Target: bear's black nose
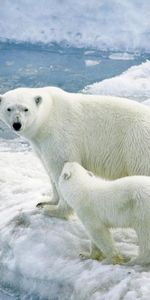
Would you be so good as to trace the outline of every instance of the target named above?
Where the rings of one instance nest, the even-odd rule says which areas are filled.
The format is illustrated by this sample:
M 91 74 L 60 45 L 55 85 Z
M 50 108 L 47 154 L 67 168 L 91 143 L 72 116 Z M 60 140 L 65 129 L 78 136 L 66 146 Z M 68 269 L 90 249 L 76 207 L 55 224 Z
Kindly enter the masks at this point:
M 15 122 L 14 124 L 13 122 L 13 127 L 15 131 L 19 131 L 20 130 L 22 125 L 21 124 L 20 122 Z

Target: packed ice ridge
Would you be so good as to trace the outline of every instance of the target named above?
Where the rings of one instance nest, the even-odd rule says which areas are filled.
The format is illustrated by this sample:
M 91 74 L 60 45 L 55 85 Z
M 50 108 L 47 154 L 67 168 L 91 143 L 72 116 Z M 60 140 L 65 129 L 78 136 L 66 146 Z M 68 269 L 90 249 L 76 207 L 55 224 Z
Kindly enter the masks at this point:
M 63 1 L 55 0 L 57 1 L 47 0 L 39 1 L 37 6 L 37 0 L 27 1 L 10 0 L 4 1 L 1 0 L 2 3 L 0 13 L 0 40 L 4 41 L 8 39 L 18 42 L 41 43 L 50 43 L 54 42 L 58 43 L 62 43 L 69 46 L 82 47 L 90 47 L 107 50 L 107 49 L 123 51 L 150 51 L 150 45 L 149 41 L 150 31 L 149 13 L 150 9 L 150 0 L 145 0 L 141 1 L 129 0 L 124 1 L 118 0 L 104 0 L 100 1 L 94 0 L 92 2 L 85 0 L 80 1 L 70 0 Z

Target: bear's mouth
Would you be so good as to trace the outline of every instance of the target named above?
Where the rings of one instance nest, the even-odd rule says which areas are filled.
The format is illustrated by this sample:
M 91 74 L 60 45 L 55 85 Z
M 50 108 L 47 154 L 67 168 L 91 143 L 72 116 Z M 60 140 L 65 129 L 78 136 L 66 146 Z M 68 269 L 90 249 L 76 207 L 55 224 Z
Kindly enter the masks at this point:
M 23 125 L 19 122 L 14 122 L 13 125 L 12 125 L 14 130 L 16 131 L 20 131 L 20 130 L 22 126 Z

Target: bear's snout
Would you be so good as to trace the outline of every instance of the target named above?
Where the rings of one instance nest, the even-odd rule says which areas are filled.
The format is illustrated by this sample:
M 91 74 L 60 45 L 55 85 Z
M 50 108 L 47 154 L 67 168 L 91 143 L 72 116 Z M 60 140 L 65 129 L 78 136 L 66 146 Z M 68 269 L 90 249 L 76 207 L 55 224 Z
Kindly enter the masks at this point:
M 20 122 L 14 122 L 13 124 L 13 128 L 15 131 L 19 131 L 21 129 L 22 125 Z

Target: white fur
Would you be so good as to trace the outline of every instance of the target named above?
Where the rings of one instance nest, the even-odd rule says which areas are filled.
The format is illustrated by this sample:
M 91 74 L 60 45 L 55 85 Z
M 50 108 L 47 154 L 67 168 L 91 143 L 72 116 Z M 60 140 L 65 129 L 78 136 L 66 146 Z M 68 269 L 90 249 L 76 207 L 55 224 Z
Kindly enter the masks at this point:
M 65 217 L 72 212 L 60 196 L 58 185 L 58 179 L 65 161 L 76 161 L 95 174 L 108 179 L 114 179 L 130 175 L 150 175 L 150 111 L 146 106 L 130 100 L 107 96 L 89 95 L 68 93 L 58 88 L 50 87 L 44 88 L 21 88 L 10 91 L 1 96 L 0 109 L 1 118 L 12 128 L 13 122 L 20 121 L 22 125 L 21 129 L 18 133 L 26 137 L 31 143 L 40 159 L 41 159 L 53 184 L 54 196 L 53 203 L 43 205 L 43 210 L 48 212 L 50 216 Z M 36 104 L 35 97 L 42 96 L 42 103 Z M 11 112 L 7 112 L 7 108 L 11 108 Z M 28 108 L 29 112 L 25 112 L 24 108 Z
M 124 262 L 114 244 L 109 228 L 124 227 L 132 227 L 137 233 L 139 244 L 139 254 L 133 263 L 144 264 L 150 264 L 150 177 L 146 176 L 132 176 L 126 177 L 112 181 L 106 181 L 95 176 L 91 177 L 85 169 L 77 163 L 66 163 L 61 174 L 59 181 L 59 187 L 62 195 L 65 200 L 75 211 L 85 227 L 93 244 L 97 246 L 111 263 L 119 263 Z M 87 256 L 93 258 L 93 253 L 91 253 Z

